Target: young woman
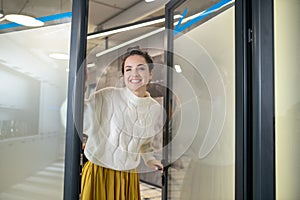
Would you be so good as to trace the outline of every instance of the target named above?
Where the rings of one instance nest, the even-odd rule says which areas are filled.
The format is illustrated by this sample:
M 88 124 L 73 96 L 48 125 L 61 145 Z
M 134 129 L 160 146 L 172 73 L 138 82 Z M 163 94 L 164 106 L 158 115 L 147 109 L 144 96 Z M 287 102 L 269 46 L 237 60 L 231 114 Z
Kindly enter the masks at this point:
M 126 87 L 122 88 L 114 88 L 112 87 L 99 90 L 92 94 L 85 104 L 84 125 L 84 132 L 88 137 L 84 152 L 88 160 L 83 169 L 82 173 L 81 200 L 140 200 L 139 177 L 136 169 L 139 164 L 141 156 L 148 166 L 154 170 L 162 169 L 163 167 L 160 161 L 156 160 L 152 154 L 152 141 L 155 135 L 162 131 L 162 107 L 150 95 L 145 89 L 152 77 L 153 62 L 151 58 L 147 53 L 140 50 L 132 50 L 124 57 L 122 65 L 122 71 Z

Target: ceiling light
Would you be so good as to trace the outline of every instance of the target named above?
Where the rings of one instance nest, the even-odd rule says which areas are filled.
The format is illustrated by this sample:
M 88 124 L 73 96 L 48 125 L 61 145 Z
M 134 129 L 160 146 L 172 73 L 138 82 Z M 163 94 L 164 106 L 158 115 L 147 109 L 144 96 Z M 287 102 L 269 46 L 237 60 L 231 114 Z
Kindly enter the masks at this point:
M 150 2 L 154 2 L 156 0 L 145 0 L 145 2 L 149 3 Z
M 99 33 L 97 34 L 87 36 L 87 39 L 91 39 L 99 37 L 101 37 L 117 33 L 131 30 L 143 27 L 148 26 L 155 24 L 164 22 L 166 20 L 163 18 L 161 19 L 159 19 L 152 21 L 145 22 L 140 24 L 136 24 L 134 25 L 121 28 L 108 31 Z
M 180 65 L 176 65 L 176 63 L 174 66 L 177 73 L 181 73 L 182 71 Z
M 96 66 L 95 63 L 89 63 L 88 65 L 87 63 L 87 68 L 91 68 Z
M 87 36 L 87 39 L 92 39 L 100 37 L 102 37 L 118 33 L 135 29 L 152 25 L 164 22 L 165 20 L 165 18 L 161 18 L 157 19 L 140 23 L 130 25 L 123 27 L 110 30 L 105 31 L 98 33 L 90 35 Z M 180 15 L 176 15 L 175 14 L 174 19 L 180 18 L 182 16 Z
M 9 15 L 5 15 L 5 19 L 7 20 L 21 25 L 33 27 L 43 26 L 44 24 L 45 23 L 41 21 L 36 19 L 33 17 L 24 15 L 16 14 L 7 14 Z
M 25 15 L 17 14 L 10 14 L 4 15 L 3 6 L 3 0 L 1 0 L 0 5 L 1 5 L 0 12 L 0 21 L 7 20 L 11 22 L 13 22 L 20 25 L 32 27 L 36 27 L 43 26 L 44 24 L 44 22 L 33 17 Z M 20 11 L 17 13 L 21 13 L 21 12 L 25 7 L 28 3 L 28 0 L 27 0 Z
M 53 53 L 49 54 L 49 57 L 60 60 L 68 60 L 69 59 L 69 55 L 64 53 Z

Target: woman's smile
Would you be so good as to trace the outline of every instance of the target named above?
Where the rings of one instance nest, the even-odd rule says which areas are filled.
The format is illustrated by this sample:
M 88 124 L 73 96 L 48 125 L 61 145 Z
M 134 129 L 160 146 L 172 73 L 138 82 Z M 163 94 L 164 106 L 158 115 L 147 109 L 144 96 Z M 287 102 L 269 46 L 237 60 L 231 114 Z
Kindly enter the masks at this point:
M 143 80 L 139 79 L 131 79 L 130 82 L 134 84 L 139 83 Z

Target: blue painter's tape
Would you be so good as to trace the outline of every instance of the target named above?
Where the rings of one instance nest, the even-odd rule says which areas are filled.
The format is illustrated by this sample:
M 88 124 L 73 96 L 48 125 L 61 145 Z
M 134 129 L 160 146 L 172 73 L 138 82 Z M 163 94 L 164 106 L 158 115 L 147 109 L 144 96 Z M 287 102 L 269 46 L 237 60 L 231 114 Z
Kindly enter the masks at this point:
M 209 15 L 217 11 L 225 5 L 233 1 L 231 0 L 221 0 L 221 1 L 215 4 L 206 10 L 198 16 L 191 20 L 183 24 L 183 25 L 181 24 L 186 15 L 187 15 L 188 10 L 186 7 L 182 14 L 182 16 L 175 27 L 174 30 L 173 34 L 175 35 L 181 32 L 191 26 L 203 19 Z
M 37 18 L 37 19 L 41 21 L 46 22 L 52 21 L 65 18 L 69 18 L 72 17 L 72 12 L 67 12 L 65 13 L 61 13 L 48 16 L 41 17 Z
M 47 22 L 61 19 L 66 18 L 71 18 L 72 16 L 72 12 L 64 12 L 66 13 L 61 13 L 48 16 L 41 17 L 37 18 L 39 20 L 43 22 Z M 0 26 L 0 30 L 2 30 L 12 28 L 23 26 L 24 25 L 21 25 L 16 23 L 10 22 L 12 23 L 1 24 Z
M 23 25 L 21 25 L 16 23 L 11 22 L 13 23 L 9 23 L 0 25 L 0 30 L 6 29 L 18 27 Z

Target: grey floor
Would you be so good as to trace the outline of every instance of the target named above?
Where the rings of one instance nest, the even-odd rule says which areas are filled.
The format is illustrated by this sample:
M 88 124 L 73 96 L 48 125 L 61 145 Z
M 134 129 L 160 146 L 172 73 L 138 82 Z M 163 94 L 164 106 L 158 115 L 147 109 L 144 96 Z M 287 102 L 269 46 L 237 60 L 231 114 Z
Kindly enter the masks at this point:
M 42 170 L 37 172 L 33 175 L 14 185 L 4 191 L 0 192 L 0 200 L 54 200 L 58 200 L 62 199 L 63 185 L 63 180 L 64 166 L 63 162 L 55 162 L 48 166 Z
M 141 192 L 142 200 L 161 200 L 161 189 L 141 182 L 140 184 L 140 188 Z
M 5 190 L 0 193 L 0 200 L 59 200 L 63 199 L 63 183 L 64 165 L 63 161 L 57 161 L 48 166 L 42 170 L 37 172 L 33 175 L 16 184 Z M 149 200 L 161 200 L 161 189 L 141 182 L 141 192 L 142 200 L 146 199 Z

